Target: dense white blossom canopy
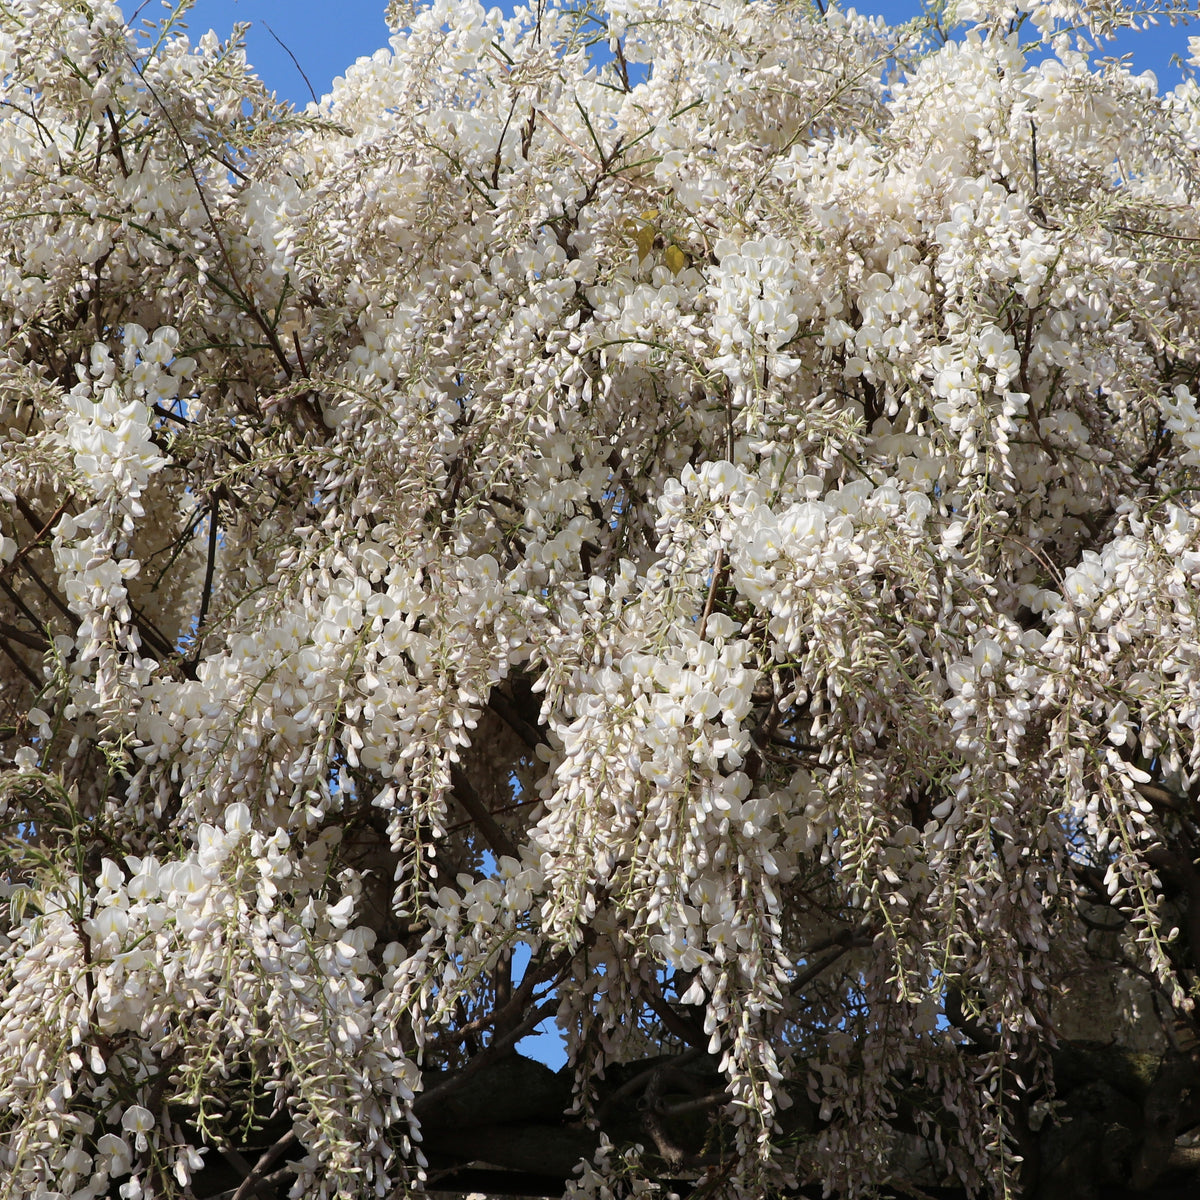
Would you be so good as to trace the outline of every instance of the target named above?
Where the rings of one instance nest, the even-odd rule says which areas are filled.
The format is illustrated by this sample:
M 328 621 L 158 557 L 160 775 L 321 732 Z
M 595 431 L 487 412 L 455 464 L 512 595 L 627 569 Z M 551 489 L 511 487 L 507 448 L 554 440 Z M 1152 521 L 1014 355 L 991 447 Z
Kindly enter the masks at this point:
M 247 71 L 240 37 L 190 40 L 178 18 L 138 30 L 107 0 L 0 0 L 0 883 L 0 1198 L 376 1196 L 538 1170 L 577 1197 L 677 1192 L 752 1197 L 808 1182 L 848 1195 L 882 1180 L 1065 1197 L 1078 1180 L 1146 1187 L 1194 1164 L 1184 1133 L 1199 1121 L 1200 867 L 1200 87 L 1200 41 L 1175 90 L 1088 51 L 1129 10 L 1077 0 L 968 0 L 909 27 L 791 0 L 538 0 L 512 17 L 469 0 L 390 5 L 391 42 L 301 114 L 275 101 Z M 1067 1102 L 1091 1038 L 1141 1078 L 1105 1144 Z M 562 1030 L 570 1063 L 559 1076 L 510 1051 L 547 1017 Z

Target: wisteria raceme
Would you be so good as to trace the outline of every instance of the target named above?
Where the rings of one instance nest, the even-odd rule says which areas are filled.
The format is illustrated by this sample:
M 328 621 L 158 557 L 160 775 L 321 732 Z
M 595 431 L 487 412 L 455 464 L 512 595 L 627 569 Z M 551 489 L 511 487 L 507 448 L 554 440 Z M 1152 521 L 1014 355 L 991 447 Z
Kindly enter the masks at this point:
M 300 113 L 248 73 L 241 36 L 189 38 L 184 5 L 150 28 L 103 0 L 0 0 L 0 886 L 0 1199 L 383 1197 L 430 1190 L 588 1196 L 862 1195 L 883 1184 L 915 1194 L 1069 1197 L 1195 1181 L 1200 1170 L 1200 411 L 1200 39 L 1174 88 L 1091 51 L 1098 38 L 1171 8 L 969 0 L 907 27 L 800 0 L 541 0 L 510 12 L 466 0 L 390 4 L 391 42 Z M 530 1057 L 527 1036 L 549 1021 L 568 1059 L 557 1071 Z

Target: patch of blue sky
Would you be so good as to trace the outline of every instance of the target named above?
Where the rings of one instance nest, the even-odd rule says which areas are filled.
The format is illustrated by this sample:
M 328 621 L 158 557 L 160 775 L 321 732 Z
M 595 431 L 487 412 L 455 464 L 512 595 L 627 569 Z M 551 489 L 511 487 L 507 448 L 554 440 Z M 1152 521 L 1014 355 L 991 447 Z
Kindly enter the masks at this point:
M 186 20 L 193 43 L 211 27 L 222 39 L 228 36 L 235 22 L 251 22 L 246 41 L 249 61 L 259 76 L 278 96 L 302 108 L 311 98 L 305 76 L 318 96 L 328 92 L 333 81 L 360 57 L 367 57 L 388 44 L 389 32 L 384 22 L 384 0 L 341 0 L 334 11 L 322 0 L 197 0 Z M 1099 58 L 1129 54 L 1135 71 L 1153 70 L 1161 91 L 1172 87 L 1182 79 L 1178 67 L 1171 64 L 1173 56 L 1186 57 L 1188 33 L 1200 34 L 1200 25 L 1172 26 L 1164 20 L 1140 32 L 1125 31 L 1097 51 Z M 923 6 L 916 0 L 879 0 L 855 5 L 859 12 L 877 14 L 896 25 L 920 14 Z M 648 69 L 644 64 L 631 63 L 629 67 L 632 83 Z M 142 5 L 141 16 L 156 19 L 162 12 L 151 5 Z M 127 0 L 124 8 L 128 16 L 139 10 Z M 514 5 L 504 2 L 500 7 L 510 13 Z
M 535 1027 L 534 1031 L 516 1044 L 518 1052 L 543 1063 L 555 1071 L 567 1063 L 566 1038 L 553 1017 L 548 1017 Z M 513 952 L 512 965 L 513 985 L 518 987 L 532 958 L 531 950 L 526 943 L 521 942 L 516 945 Z M 543 998 L 549 997 L 553 992 L 547 992 Z

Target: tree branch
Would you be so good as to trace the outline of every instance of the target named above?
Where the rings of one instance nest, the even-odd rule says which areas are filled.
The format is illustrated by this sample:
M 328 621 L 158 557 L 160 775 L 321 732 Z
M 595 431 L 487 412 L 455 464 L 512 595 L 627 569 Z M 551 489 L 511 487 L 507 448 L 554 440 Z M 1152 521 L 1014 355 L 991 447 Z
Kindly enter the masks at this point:
M 418 1117 L 461 1090 L 477 1074 L 510 1051 L 543 1020 L 558 1009 L 558 998 L 551 998 L 532 1010 L 519 1025 L 501 1037 L 495 1039 L 481 1052 L 473 1058 L 461 1069 L 430 1090 L 419 1094 L 413 1102 L 413 1111 Z
M 501 827 L 478 795 L 465 772 L 455 763 L 451 768 L 451 780 L 455 797 L 473 820 L 479 831 L 496 853 L 518 859 L 520 855 L 517 846 Z
M 266 1177 L 272 1166 L 299 1140 L 294 1130 L 289 1130 L 267 1149 L 259 1159 L 252 1170 L 232 1194 L 231 1200 L 246 1200 L 266 1184 Z M 286 1171 L 291 1172 L 291 1168 L 285 1168 Z
M 493 688 L 487 704 L 521 740 L 531 750 L 535 750 L 545 740 L 539 733 L 536 727 L 523 717 L 513 702 L 497 688 Z
M 217 522 L 218 506 L 215 498 L 210 502 L 209 527 L 206 567 L 202 588 L 201 603 L 196 627 L 195 642 L 190 662 L 193 666 L 198 663 L 201 653 L 204 628 L 211 599 L 215 570 L 215 560 L 218 541 L 218 526 Z
M 0 647 L 9 658 L 35 689 L 39 689 L 43 682 L 14 650 L 8 644 L 6 639 L 0 637 Z
M 944 1007 L 945 1016 L 952 1026 L 964 1033 L 978 1046 L 985 1051 L 994 1051 L 1000 1047 L 999 1039 L 964 1011 L 962 989 L 956 984 L 949 984 L 946 989 Z
M 43 652 L 49 647 L 49 643 L 45 636 L 38 633 L 31 633 L 23 630 L 5 621 L 0 620 L 0 636 L 26 647 L 39 652 Z

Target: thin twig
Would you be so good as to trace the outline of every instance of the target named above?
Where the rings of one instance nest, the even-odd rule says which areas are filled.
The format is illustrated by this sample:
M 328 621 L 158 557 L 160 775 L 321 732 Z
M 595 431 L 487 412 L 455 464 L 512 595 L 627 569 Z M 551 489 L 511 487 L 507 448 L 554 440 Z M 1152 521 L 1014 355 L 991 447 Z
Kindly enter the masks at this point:
M 192 663 L 198 662 L 201 650 L 203 629 L 206 621 L 211 598 L 215 569 L 215 563 L 218 535 L 218 525 L 217 521 L 218 509 L 216 500 L 211 501 L 209 518 L 210 524 L 206 568 L 201 600 L 201 605 L 197 622 Z
M 504 139 L 507 134 L 517 103 L 519 96 L 514 95 L 510 109 L 499 137 L 493 162 L 492 183 L 493 190 L 498 189 L 499 183 L 499 176 L 502 160 L 502 151 Z
M 147 79 L 143 70 L 131 54 L 128 59 L 148 93 L 155 101 L 172 131 L 183 153 L 185 164 L 196 189 L 198 198 L 207 218 L 212 235 L 235 291 L 231 293 L 240 300 L 248 314 L 263 333 L 273 354 L 288 378 L 292 376 L 292 366 L 284 353 L 274 329 L 268 323 L 240 281 L 234 263 L 206 195 L 192 151 L 167 106 Z
M 707 622 L 713 610 L 716 595 L 724 569 L 724 546 L 718 549 L 712 572 L 707 598 L 697 630 L 698 637 L 701 641 L 705 640 Z
M 170 410 L 156 402 L 152 407 L 153 411 L 162 418 L 170 420 L 180 424 L 188 428 L 194 423 L 185 417 Z
M 119 130 L 112 108 L 106 105 L 105 110 L 111 133 L 111 143 L 113 152 L 118 162 L 123 178 L 129 179 L 130 172 L 124 156 L 119 134 Z
M 469 1035 L 491 1028 L 497 1031 L 505 1029 L 514 1017 L 522 1011 L 529 1002 L 536 987 L 564 971 L 571 959 L 571 952 L 565 952 L 534 970 L 532 963 L 528 965 L 521 982 L 508 1001 L 488 1014 L 450 1031 L 455 1041 L 459 1041 Z M 439 1037 L 435 1045 L 444 1044 L 445 1039 Z
M 298 364 L 304 378 L 309 378 L 309 371 L 305 362 L 298 332 L 297 330 L 293 329 L 291 334 L 294 348 L 296 352 Z
M 629 75 L 627 61 L 624 54 L 623 49 L 622 39 L 617 39 L 615 51 L 615 55 L 623 85 L 624 91 L 627 93 L 633 91 Z
M 269 24 L 264 21 L 263 25 L 271 36 L 286 53 L 302 77 L 309 91 L 314 103 L 319 103 L 319 99 L 307 75 L 304 71 L 296 57 L 291 50 L 276 34 Z
M 1031 142 L 1031 151 L 1033 186 L 1033 190 L 1035 198 L 1039 196 L 1039 168 L 1037 144 L 1037 130 L 1035 121 L 1030 118 Z
M 51 515 L 45 519 L 37 533 L 18 550 L 14 557 L 0 570 L 0 574 L 7 575 L 13 573 L 25 556 L 35 549 L 42 538 L 46 536 L 67 507 L 72 497 L 68 495 Z M 40 519 L 29 505 L 19 505 L 24 516 L 36 528 Z

